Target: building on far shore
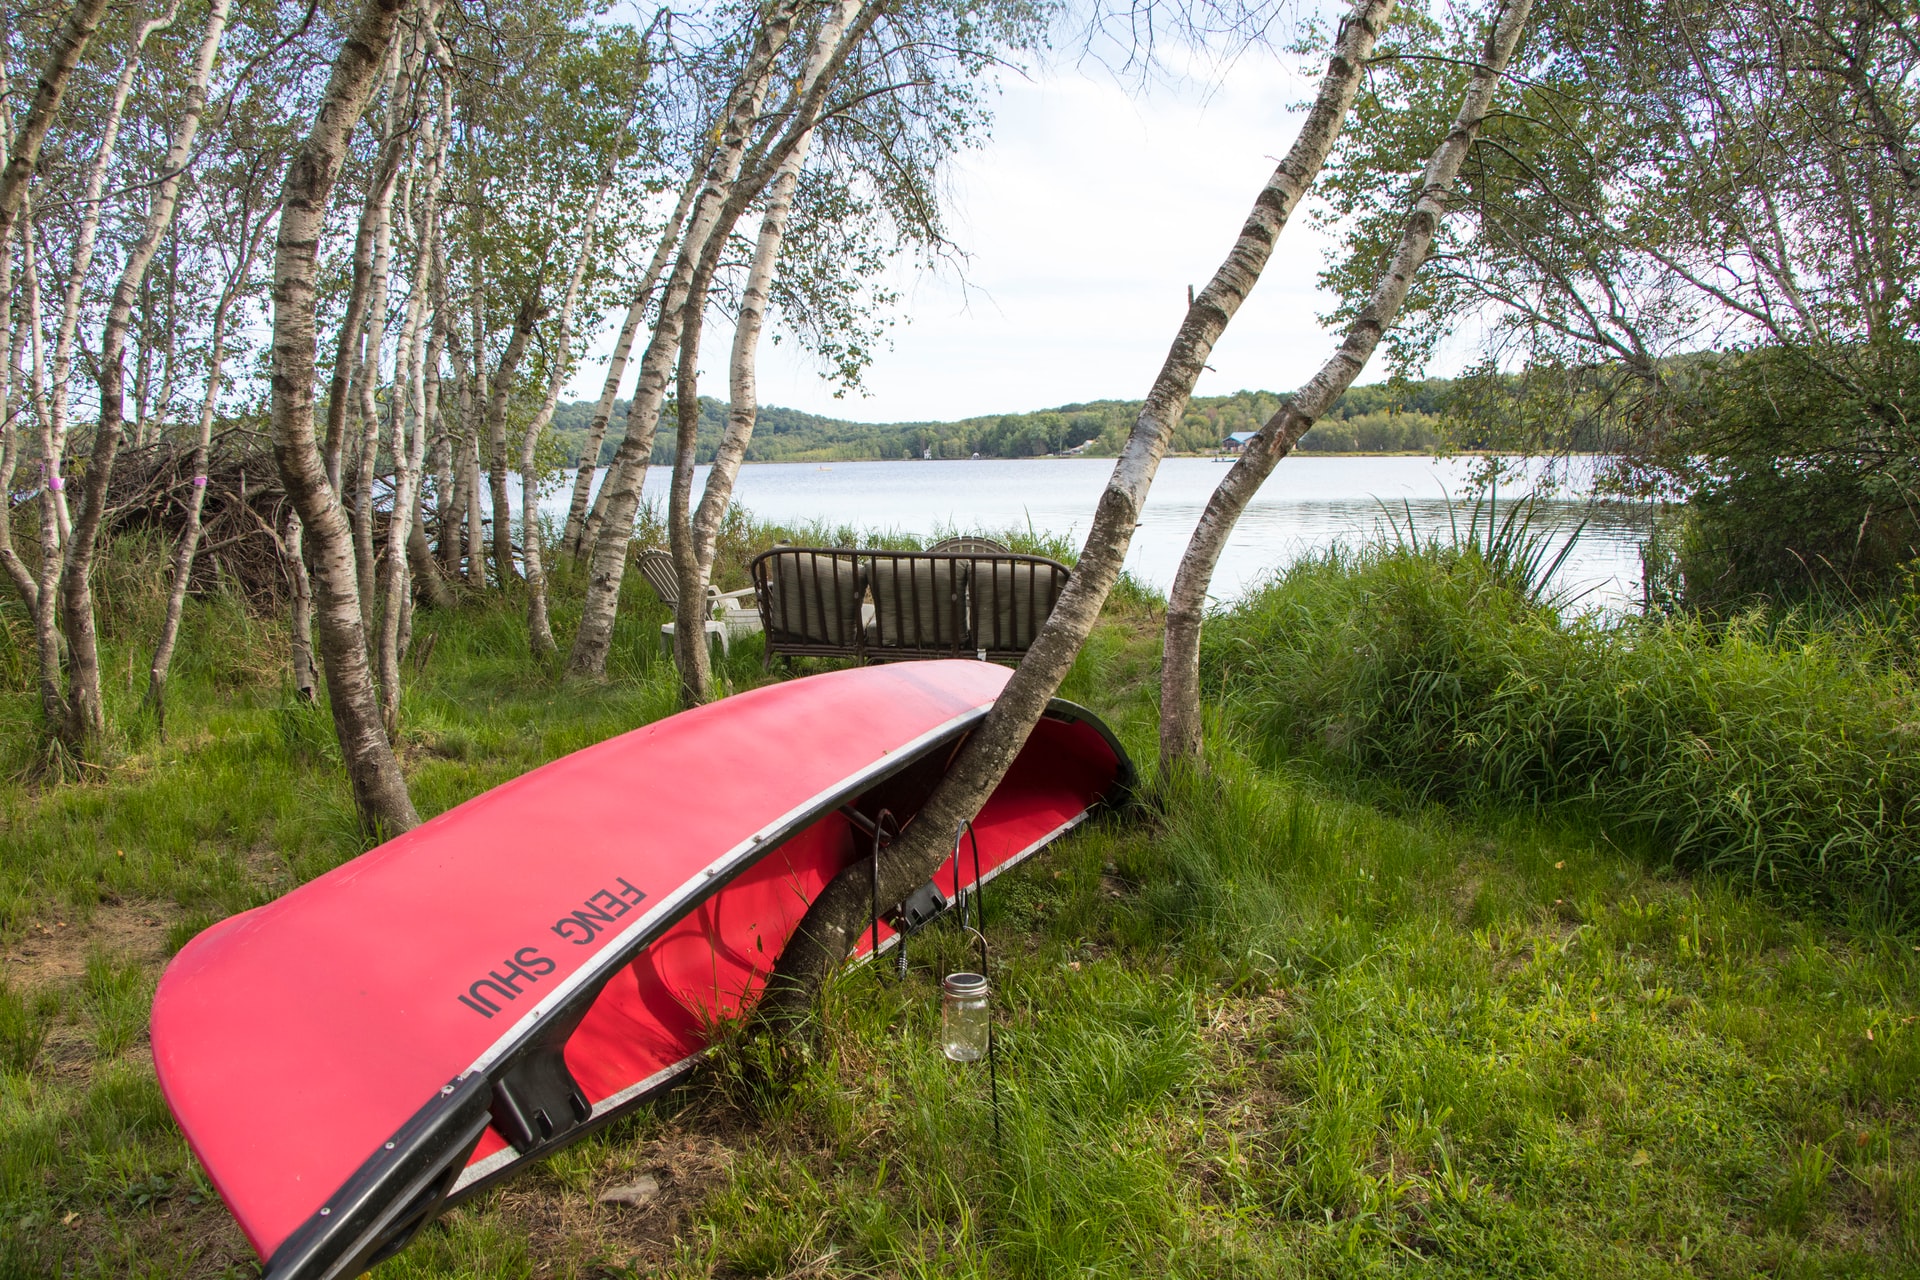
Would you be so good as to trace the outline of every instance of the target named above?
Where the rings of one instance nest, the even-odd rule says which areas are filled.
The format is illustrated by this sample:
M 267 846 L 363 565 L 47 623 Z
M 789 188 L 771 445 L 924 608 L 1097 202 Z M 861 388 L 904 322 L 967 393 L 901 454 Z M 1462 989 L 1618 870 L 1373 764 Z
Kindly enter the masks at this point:
M 1232 433 L 1222 441 L 1221 448 L 1228 452 L 1239 452 L 1258 433 L 1254 431 L 1240 431 Z

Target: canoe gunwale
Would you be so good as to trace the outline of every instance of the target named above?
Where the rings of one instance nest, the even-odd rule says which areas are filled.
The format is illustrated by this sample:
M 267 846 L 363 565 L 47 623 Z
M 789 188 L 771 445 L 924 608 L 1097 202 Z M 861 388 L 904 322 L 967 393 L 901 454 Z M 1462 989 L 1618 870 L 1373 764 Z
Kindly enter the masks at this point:
M 611 980 L 664 934 L 785 843 L 860 794 L 969 734 L 992 708 L 990 702 L 962 713 L 892 750 L 865 769 L 852 773 L 735 845 L 667 896 L 515 1023 L 470 1066 L 451 1080 L 359 1167 L 319 1210 L 285 1238 L 267 1259 L 263 1280 L 336 1280 L 357 1275 L 401 1249 L 445 1208 L 473 1196 L 516 1171 L 579 1140 L 642 1104 L 690 1068 L 705 1051 L 698 1052 L 593 1107 L 591 1115 L 524 1149 L 509 1145 L 513 1160 L 462 1185 L 460 1175 L 490 1123 L 496 1084 L 544 1053 L 556 1053 Z M 1113 783 L 1077 817 L 995 869 L 1007 869 L 1101 809 L 1122 810 L 1132 803 L 1136 775 L 1127 752 L 1097 715 L 1075 703 L 1052 699 L 1043 717 L 1093 728 L 1115 758 Z

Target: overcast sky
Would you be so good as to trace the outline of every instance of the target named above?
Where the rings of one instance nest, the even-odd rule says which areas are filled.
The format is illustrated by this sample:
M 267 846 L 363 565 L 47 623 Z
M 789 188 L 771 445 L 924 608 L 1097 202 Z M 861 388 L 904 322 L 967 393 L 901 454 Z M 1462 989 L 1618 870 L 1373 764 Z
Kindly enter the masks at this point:
M 1187 287 L 1204 285 L 1230 245 L 1260 188 L 1293 138 L 1307 85 L 1281 55 L 1248 53 L 1210 87 L 1130 93 L 1097 70 L 1058 67 L 1004 80 L 991 141 L 962 158 L 954 182 L 953 234 L 969 257 L 964 273 L 902 275 L 897 322 L 866 377 L 866 393 L 839 398 L 792 342 L 763 343 L 759 369 L 761 402 L 865 421 L 947 420 L 988 413 L 1036 410 L 1077 401 L 1144 396 L 1185 308 Z M 1216 349 L 1196 393 L 1289 389 L 1305 379 L 1334 346 L 1315 318 L 1331 305 L 1316 283 L 1327 242 L 1298 214 L 1257 288 Z M 724 399 L 729 330 L 710 324 L 703 347 L 702 391 Z M 605 363 L 589 360 L 573 387 L 577 397 L 597 396 Z

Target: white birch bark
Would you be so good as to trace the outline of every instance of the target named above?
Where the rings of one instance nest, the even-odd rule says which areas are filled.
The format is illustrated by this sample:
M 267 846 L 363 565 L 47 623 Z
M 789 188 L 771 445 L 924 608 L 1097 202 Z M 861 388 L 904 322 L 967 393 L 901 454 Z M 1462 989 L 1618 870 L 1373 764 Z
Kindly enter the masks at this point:
M 696 165 L 688 177 L 625 316 L 616 339 L 599 400 L 594 409 L 576 475 L 568 517 L 561 541 L 564 551 L 576 558 L 594 542 L 603 508 L 599 500 L 592 502 L 593 518 L 588 517 L 592 481 L 618 389 L 622 383 L 634 338 L 648 311 L 661 276 L 679 242 L 680 232 L 701 182 L 705 165 Z
M 10 239 L 25 203 L 44 139 L 57 115 L 74 72 L 106 9 L 106 0 L 77 0 L 57 30 L 25 117 L 0 176 L 0 242 Z
M 353 502 L 350 510 L 363 630 L 372 633 L 377 599 L 376 556 L 373 534 L 373 491 L 380 433 L 378 393 L 381 386 L 391 264 L 392 204 L 400 168 L 402 96 L 406 97 L 413 59 L 402 60 L 397 40 L 390 55 L 386 80 L 387 103 L 381 155 L 393 152 L 396 160 L 389 178 L 377 182 L 369 198 L 373 215 L 372 262 L 369 280 L 364 345 L 355 371 L 357 408 L 360 426 L 359 446 L 352 478 Z
M 1203 728 L 1200 695 L 1200 643 L 1208 589 L 1220 555 L 1241 514 L 1275 466 L 1362 372 L 1386 331 L 1393 325 L 1414 277 L 1428 255 L 1455 182 L 1493 100 L 1528 17 L 1531 0 L 1504 0 L 1490 26 L 1482 61 L 1469 80 L 1453 123 L 1426 163 L 1418 196 L 1393 257 L 1366 305 L 1350 323 L 1339 350 L 1257 431 L 1213 492 L 1185 552 L 1169 596 L 1162 675 L 1160 757 L 1163 770 L 1202 764 Z
M 290 668 L 296 696 L 302 702 L 312 702 L 316 696 L 318 682 L 312 635 L 313 599 L 310 580 L 304 559 L 303 526 L 298 512 L 289 506 L 286 516 L 286 532 L 282 540 L 282 556 L 292 584 L 290 606 Z
M 407 625 L 411 595 L 410 544 L 428 428 L 423 350 L 435 239 L 438 233 L 440 196 L 451 126 L 451 88 L 443 79 L 437 117 L 425 144 L 432 152 L 427 171 L 423 207 L 416 228 L 413 274 L 400 341 L 400 357 L 392 396 L 391 417 L 394 429 L 390 445 L 395 467 L 392 513 L 388 528 L 386 552 L 387 574 L 385 608 L 380 619 L 379 674 L 384 721 L 389 735 L 398 734 L 403 632 Z M 421 26 L 430 57 L 438 4 L 430 4 Z
M 250 233 L 243 235 L 240 256 L 220 294 L 213 313 L 208 356 L 208 375 L 200 410 L 196 442 L 190 466 L 191 482 L 185 521 L 171 558 L 172 576 L 166 613 L 150 664 L 146 701 L 155 714 L 157 731 L 164 741 L 166 683 L 183 615 L 185 601 L 201 533 L 211 435 L 223 381 L 223 367 L 229 317 L 233 303 L 250 276 L 252 264 L 276 211 L 265 210 Z
M 27 387 L 39 433 L 42 472 L 40 491 L 41 529 L 40 561 L 32 601 L 32 614 L 43 716 L 50 728 L 65 724 L 67 703 L 62 688 L 61 641 L 58 629 L 57 593 L 62 560 L 63 541 L 57 476 L 46 460 L 53 456 L 51 419 L 45 382 L 46 366 L 43 334 L 43 296 L 39 277 L 33 205 L 30 195 L 21 203 L 20 222 L 26 309 L 33 371 Z
M 472 325 L 472 382 L 470 419 L 472 471 L 468 493 L 468 533 L 470 582 L 484 589 L 487 584 L 486 561 L 488 517 L 483 511 L 481 502 L 487 417 L 491 402 L 491 383 L 486 366 L 486 319 L 484 301 L 475 280 L 470 290 L 469 302 Z M 499 585 L 504 586 L 507 578 L 498 578 Z
M 62 307 L 52 355 L 50 415 L 51 448 L 45 457 L 58 512 L 62 542 L 70 538 L 71 516 L 63 469 L 70 410 L 71 373 L 85 297 L 105 201 L 104 189 L 116 152 L 126 106 L 149 38 L 171 26 L 178 14 L 181 0 L 172 0 L 162 16 L 138 24 L 108 104 L 99 145 L 88 168 L 74 248 L 62 300 Z
M 842 65 L 848 49 L 862 41 L 878 14 L 878 6 L 857 0 L 839 0 L 821 21 L 792 97 L 782 156 L 773 157 L 772 196 L 762 223 L 730 362 L 730 392 L 733 402 L 723 443 L 702 502 L 703 511 L 712 496 L 723 514 L 755 417 L 752 362 L 794 187 L 810 147 L 826 81 Z M 681 345 L 677 394 L 678 434 L 668 513 L 669 544 L 678 585 L 674 645 L 684 706 L 698 705 L 711 697 L 710 653 L 704 633 L 711 554 L 701 555 L 702 541 L 693 524 L 691 493 L 696 460 L 699 417 L 697 377 L 708 265 L 701 287 L 689 298 Z M 716 258 L 726 232 L 710 241 L 707 258 Z M 740 399 L 743 354 L 746 399 Z M 752 301 L 757 282 L 758 303 Z
M 578 251 L 560 311 L 546 391 L 540 408 L 525 430 L 520 457 L 522 496 L 523 565 L 527 584 L 529 641 L 531 652 L 540 657 L 557 649 L 551 632 L 538 512 L 538 478 L 535 461 L 537 441 L 551 421 L 568 371 L 573 319 L 582 286 L 591 261 L 600 209 L 613 181 L 617 157 L 609 163 L 586 211 Z
M 24 436 L 22 402 L 25 398 L 22 374 L 26 316 L 25 308 L 15 308 L 13 236 L 0 239 L 0 339 L 6 342 L 6 359 L 0 371 L 0 564 L 31 615 L 37 603 L 38 581 L 12 542 L 13 484 Z M 12 150 L 11 114 L 0 110 L 0 172 L 4 169 Z M 11 82 L 0 59 L 0 102 L 11 94 Z
M 538 285 L 532 287 L 516 310 L 514 323 L 499 363 L 489 381 L 489 393 L 485 409 L 485 434 L 489 444 L 488 473 L 492 522 L 492 553 L 496 583 L 504 587 L 513 580 L 512 529 L 508 482 L 511 466 L 507 459 L 506 420 L 518 370 L 541 314 Z
M 633 525 L 655 433 L 685 320 L 685 303 L 697 287 L 696 275 L 708 241 L 715 234 L 739 173 L 770 79 L 773 62 L 789 37 L 799 0 L 775 0 L 765 14 L 727 104 L 720 141 L 713 154 L 666 287 L 660 315 L 643 357 L 620 448 L 603 486 L 604 519 L 592 548 L 590 573 L 582 616 L 567 666 L 573 674 L 594 677 L 604 674 Z
M 385 59 L 405 0 L 364 0 L 357 11 L 341 15 L 351 25 L 332 65 L 329 81 L 311 127 L 289 163 L 283 192 L 273 284 L 272 416 L 275 451 L 281 477 L 311 543 L 312 581 L 329 702 L 359 814 L 369 829 L 389 835 L 412 828 L 418 821 L 380 716 L 360 613 L 352 534 L 315 440 L 315 261 L 326 212 L 352 134 Z
M 757 422 L 757 352 L 798 178 L 810 149 L 812 134 L 808 133 L 772 182 L 756 242 L 755 253 L 743 291 L 729 361 L 730 404 L 727 425 L 713 461 L 706 486 L 691 522 L 702 590 L 711 577 L 719 530 L 729 505 L 735 482 Z
M 61 606 L 69 650 L 68 708 L 62 735 L 75 750 L 85 752 L 104 735 L 106 726 L 91 588 L 92 559 L 105 512 L 108 490 L 125 411 L 125 347 L 139 288 L 175 213 L 180 189 L 204 112 L 213 64 L 226 28 L 230 0 L 210 0 L 207 20 L 178 121 L 172 132 L 160 181 L 153 190 L 142 234 L 128 253 L 110 304 L 102 337 L 97 380 L 100 396 L 99 414 L 83 492 L 84 501 L 63 552 Z
M 439 406 L 441 364 L 446 335 L 446 316 L 439 304 L 440 293 L 436 288 L 422 380 L 421 429 L 427 435 L 423 445 L 433 460 L 429 463 L 423 454 L 408 537 L 408 556 L 416 591 L 435 609 L 453 608 L 455 599 L 424 531 L 426 468 L 432 467 L 442 531 L 446 528 L 445 500 L 450 488 L 450 452 Z M 410 629 L 412 597 L 407 601 L 407 621 Z M 403 637 L 401 649 L 403 658 L 407 645 Z
M 1319 91 L 1293 145 L 1259 195 L 1235 243 L 1209 283 L 1195 296 L 1138 416 L 1099 503 L 1076 569 L 1049 618 L 987 717 L 968 739 L 945 777 L 879 865 L 879 897 L 883 905 L 895 904 L 924 882 L 948 853 L 960 822 L 977 814 L 1024 745 L 1092 628 L 1120 570 L 1151 481 L 1213 346 L 1256 282 L 1294 210 L 1312 185 L 1344 123 L 1367 58 L 1394 10 L 1394 0 L 1357 0 L 1343 21 Z M 871 914 L 869 869 L 862 866 L 859 876 L 839 875 L 813 901 L 775 967 L 762 1008 L 772 1018 L 789 1021 L 804 1014 L 821 984 L 845 959 Z

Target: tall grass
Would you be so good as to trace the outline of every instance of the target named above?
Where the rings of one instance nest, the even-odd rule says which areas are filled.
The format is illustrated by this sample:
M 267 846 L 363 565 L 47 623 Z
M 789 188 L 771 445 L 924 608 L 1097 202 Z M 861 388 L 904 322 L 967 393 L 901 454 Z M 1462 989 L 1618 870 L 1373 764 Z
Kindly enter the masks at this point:
M 1867 619 L 1844 625 L 1751 616 L 1721 626 L 1684 618 L 1655 620 L 1566 617 L 1477 544 L 1402 541 L 1324 554 L 1298 563 L 1211 627 L 1203 660 L 1211 680 L 1272 750 L 1334 758 L 1393 781 L 1416 797 L 1454 802 L 1576 806 L 1601 819 L 1616 837 L 1637 839 L 1681 865 L 1724 870 L 1804 896 L 1867 901 L 1908 914 L 1920 905 L 1920 707 L 1909 673 L 1885 659 L 1898 648 Z

